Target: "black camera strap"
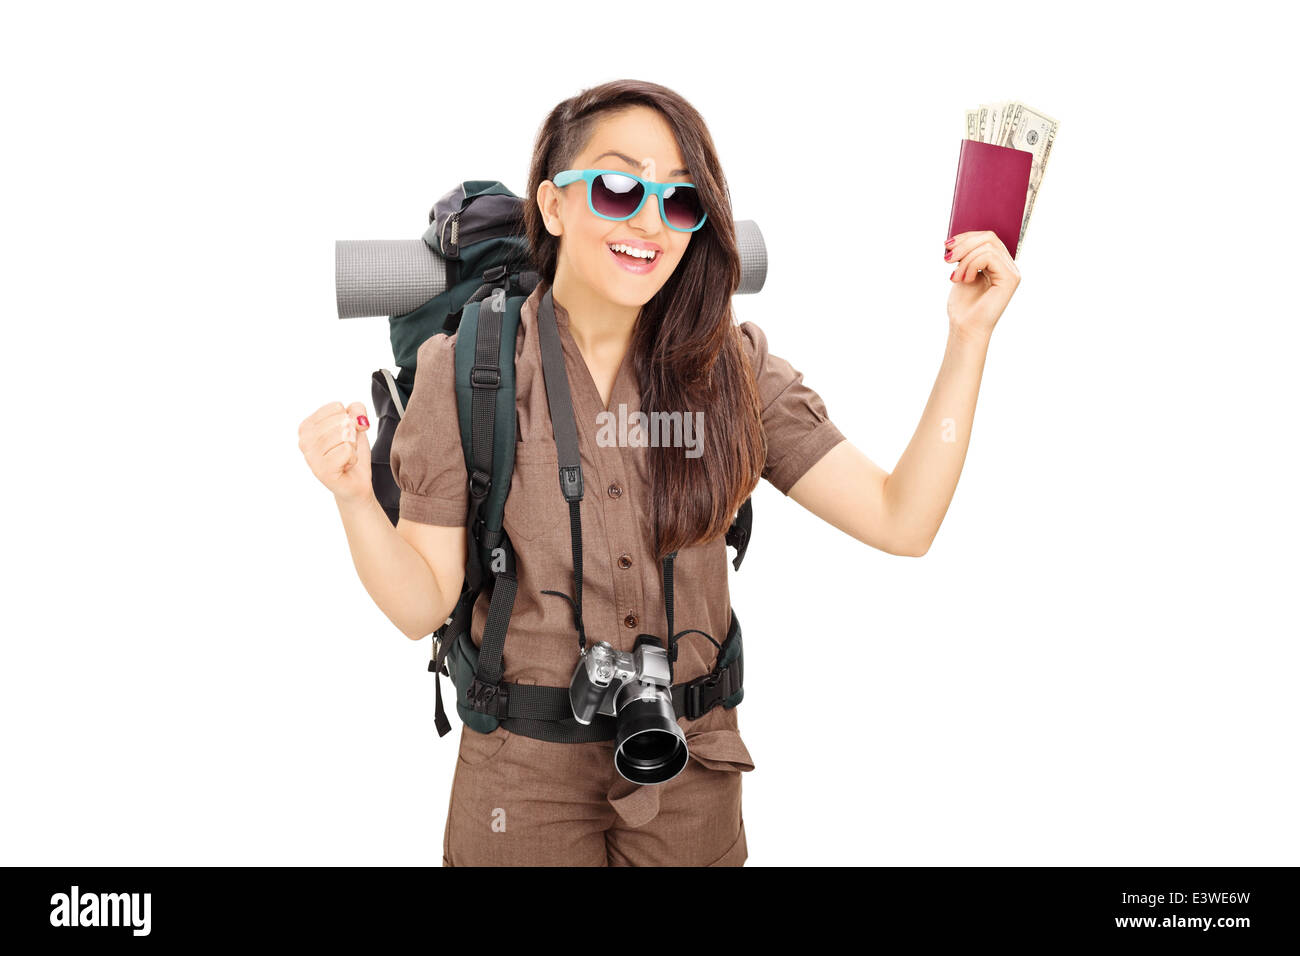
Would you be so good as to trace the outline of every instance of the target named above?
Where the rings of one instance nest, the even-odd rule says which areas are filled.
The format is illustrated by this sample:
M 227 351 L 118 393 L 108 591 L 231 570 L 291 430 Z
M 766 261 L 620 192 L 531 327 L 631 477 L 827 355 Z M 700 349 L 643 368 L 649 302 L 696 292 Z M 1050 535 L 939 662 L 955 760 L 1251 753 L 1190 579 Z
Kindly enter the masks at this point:
M 583 495 L 583 481 L 575 416 L 572 404 L 572 396 L 554 309 L 552 289 L 548 288 L 539 303 L 538 326 L 544 380 L 557 450 L 560 489 L 569 507 L 574 583 L 574 594 L 572 598 L 560 591 L 546 590 L 541 592 L 565 598 L 573 607 L 580 652 L 586 649 L 585 627 L 582 618 L 582 546 L 580 505 Z M 677 656 L 673 603 L 673 564 L 677 551 L 664 555 L 661 566 L 668 633 L 667 651 L 671 670 Z M 705 633 L 693 629 L 682 633 Z M 720 644 L 705 634 L 716 647 Z
M 552 292 L 549 287 L 539 303 L 538 326 L 544 381 L 556 445 L 560 488 L 569 508 L 574 581 L 574 594 L 572 598 L 557 591 L 542 591 L 568 599 L 574 610 L 574 622 L 578 635 L 580 651 L 586 651 L 585 629 L 582 617 L 582 551 L 580 505 L 584 491 L 575 415 L 572 405 L 571 392 L 553 307 Z

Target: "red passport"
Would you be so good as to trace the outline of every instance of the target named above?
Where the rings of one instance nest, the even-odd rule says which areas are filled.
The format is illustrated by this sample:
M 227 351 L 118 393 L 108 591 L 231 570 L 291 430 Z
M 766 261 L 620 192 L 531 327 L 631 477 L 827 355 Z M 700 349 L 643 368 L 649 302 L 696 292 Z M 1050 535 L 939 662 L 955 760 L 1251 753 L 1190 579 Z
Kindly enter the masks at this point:
M 948 235 L 977 230 L 992 230 L 1002 241 L 1013 259 L 1016 254 L 1027 197 L 1033 154 L 1027 151 L 964 139 L 961 143 Z

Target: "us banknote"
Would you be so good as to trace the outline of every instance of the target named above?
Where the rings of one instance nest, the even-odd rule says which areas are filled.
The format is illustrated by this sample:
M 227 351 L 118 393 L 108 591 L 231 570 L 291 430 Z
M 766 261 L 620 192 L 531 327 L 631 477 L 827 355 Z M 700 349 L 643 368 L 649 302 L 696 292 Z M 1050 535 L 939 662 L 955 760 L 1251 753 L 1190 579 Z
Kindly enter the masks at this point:
M 1001 101 L 980 105 L 977 109 L 965 111 L 966 138 L 995 145 L 1027 151 L 1032 154 L 1031 171 L 1018 243 L 1017 256 L 1024 245 L 1026 232 L 1059 125 L 1059 121 L 1038 110 L 1016 101 Z

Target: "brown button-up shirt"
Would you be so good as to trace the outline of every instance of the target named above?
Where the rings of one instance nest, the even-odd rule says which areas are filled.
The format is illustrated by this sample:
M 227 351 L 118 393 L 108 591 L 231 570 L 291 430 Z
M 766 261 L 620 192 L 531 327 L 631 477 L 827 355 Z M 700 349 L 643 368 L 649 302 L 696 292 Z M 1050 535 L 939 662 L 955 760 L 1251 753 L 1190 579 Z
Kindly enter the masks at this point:
M 630 349 L 617 373 L 607 409 L 583 357 L 571 335 L 567 311 L 555 301 L 555 314 L 572 395 L 585 488 L 580 507 L 583 541 L 583 621 L 589 642 L 604 640 L 619 650 L 631 651 L 638 633 L 651 633 L 668 643 L 661 568 L 652 556 L 646 448 L 598 444 L 599 414 L 625 406 L 628 419 L 640 408 L 640 391 Z M 578 658 L 578 638 L 569 601 L 540 592 L 550 589 L 574 594 L 568 510 L 557 479 L 558 462 L 542 369 L 536 313 L 546 285 L 541 282 L 523 305 L 516 345 L 517 439 L 514 472 L 502 522 L 516 552 L 518 589 L 502 655 L 505 682 L 568 687 Z M 461 442 L 454 377 L 454 335 L 437 334 L 419 348 L 414 389 L 391 444 L 391 468 L 401 492 L 399 517 L 412 521 L 449 526 L 465 525 L 469 500 L 467 472 Z M 788 361 L 768 353 L 766 335 L 750 321 L 738 325 L 756 375 L 768 453 L 762 475 L 784 494 L 814 464 L 845 437 L 828 417 L 823 401 Z M 674 628 L 703 630 L 721 644 L 730 623 L 727 546 L 721 538 L 680 549 L 674 561 Z M 713 670 L 717 649 L 697 633 L 679 637 L 674 681 L 688 682 Z M 736 609 L 750 652 L 765 645 L 762 628 Z M 488 613 L 488 595 L 481 594 L 474 609 L 471 633 L 479 645 Z M 735 712 L 716 707 L 709 726 L 736 729 Z

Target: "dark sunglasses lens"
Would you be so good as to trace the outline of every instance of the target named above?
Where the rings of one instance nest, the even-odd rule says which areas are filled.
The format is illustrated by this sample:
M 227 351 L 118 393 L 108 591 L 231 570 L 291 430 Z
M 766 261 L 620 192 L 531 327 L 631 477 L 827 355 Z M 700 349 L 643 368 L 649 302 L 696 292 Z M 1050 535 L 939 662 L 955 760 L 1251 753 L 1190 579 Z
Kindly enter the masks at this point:
M 616 174 L 603 174 L 593 178 L 591 190 L 591 199 L 594 209 L 602 215 L 618 218 L 628 218 L 640 203 L 643 195 L 643 186 L 637 181 L 629 177 Z
M 668 222 L 674 227 L 680 229 L 690 229 L 699 224 L 704 215 L 697 188 L 690 186 L 683 186 L 667 189 L 663 195 L 663 209 Z

